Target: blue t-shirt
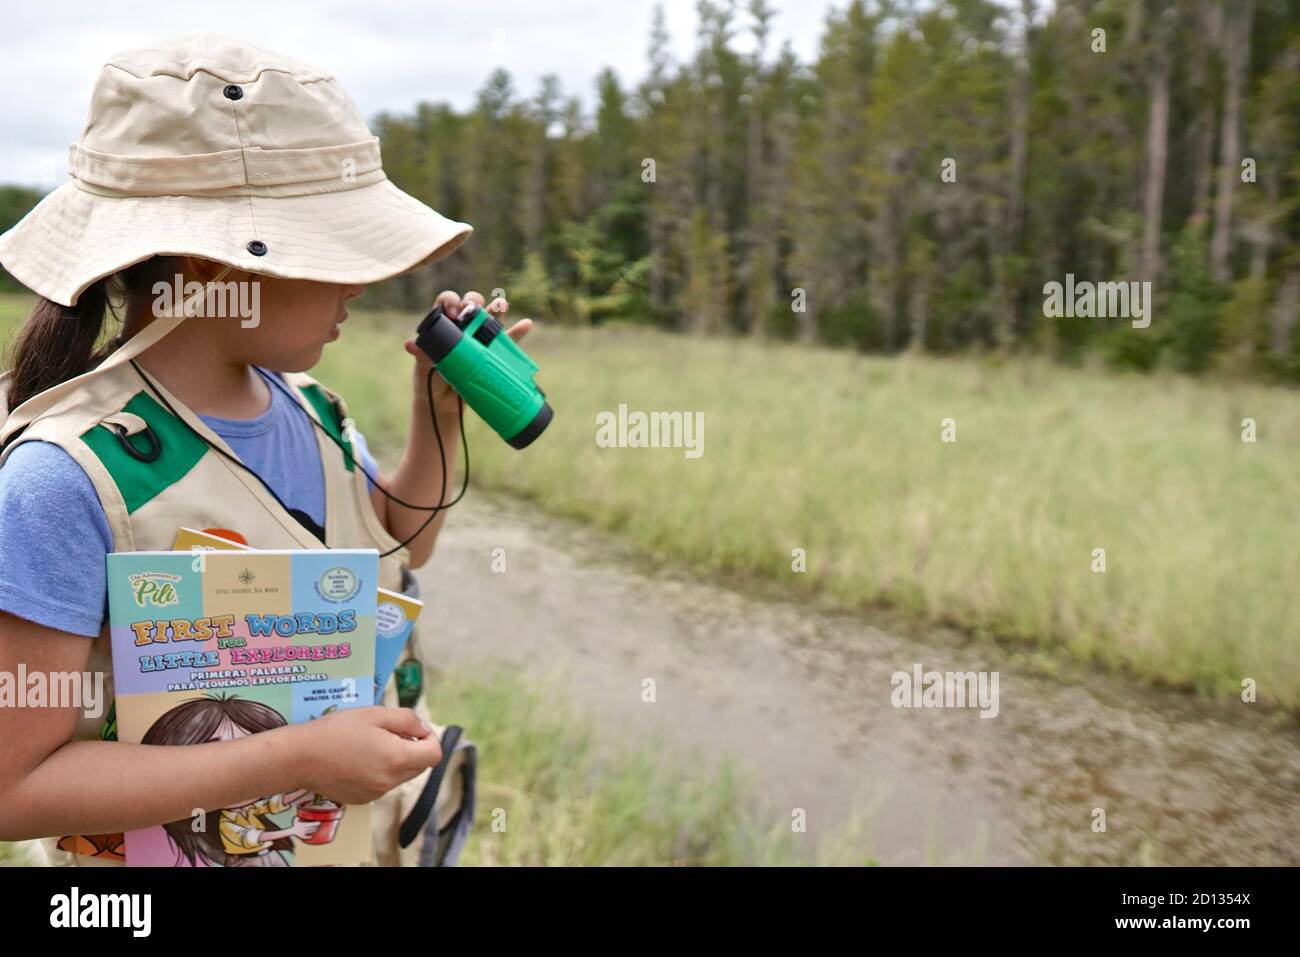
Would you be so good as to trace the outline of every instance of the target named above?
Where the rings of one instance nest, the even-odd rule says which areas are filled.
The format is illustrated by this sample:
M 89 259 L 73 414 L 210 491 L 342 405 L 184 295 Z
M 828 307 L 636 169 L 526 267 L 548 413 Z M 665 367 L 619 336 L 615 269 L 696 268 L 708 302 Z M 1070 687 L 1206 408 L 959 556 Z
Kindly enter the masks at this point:
M 91 637 L 99 635 L 106 613 L 106 555 L 113 550 L 113 537 L 94 486 L 80 465 L 63 448 L 41 441 L 27 441 L 15 447 L 0 472 L 0 610 L 55 629 Z M 300 407 L 274 384 L 268 383 L 273 398 L 267 412 L 249 420 L 199 416 L 252 469 L 260 475 L 290 509 L 301 509 L 322 527 L 325 523 L 324 475 L 314 426 Z M 371 476 L 378 471 L 362 435 L 357 431 L 354 449 L 360 463 Z

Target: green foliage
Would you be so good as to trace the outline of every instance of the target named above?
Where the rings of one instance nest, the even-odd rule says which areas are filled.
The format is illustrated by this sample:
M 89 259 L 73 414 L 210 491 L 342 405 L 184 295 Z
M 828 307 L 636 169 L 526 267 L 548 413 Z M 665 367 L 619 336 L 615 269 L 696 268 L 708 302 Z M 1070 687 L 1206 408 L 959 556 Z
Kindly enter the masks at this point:
M 545 76 L 536 92 L 517 90 L 505 68 L 494 69 L 468 112 L 433 103 L 373 118 L 393 182 L 445 214 L 476 225 L 473 240 L 438 265 L 370 289 L 366 304 L 417 311 L 440 289 L 497 288 L 541 316 L 581 325 L 629 321 L 705 334 L 740 331 L 883 352 L 1040 351 L 1071 364 L 1098 352 L 1118 368 L 1293 377 L 1300 361 L 1296 353 L 1300 241 L 1300 21 L 1295 0 L 1231 4 L 1216 0 L 1068 0 L 1026 6 L 1001 0 L 936 0 L 926 3 L 849 1 L 829 11 L 815 58 L 803 63 L 778 36 L 767 4 L 704 1 L 693 53 L 675 59 L 662 10 L 657 13 L 648 44 L 649 74 L 632 89 L 606 64 L 584 98 Z M 1041 288 L 1071 272 L 1079 281 L 1151 281 L 1158 295 L 1151 328 L 1043 315 Z M 12 187 L 0 190 L 0 227 L 15 221 L 38 197 Z M 1148 142 L 1161 101 L 1167 103 L 1167 134 L 1154 147 Z M 1234 128 L 1246 157 L 1220 157 L 1219 148 Z M 807 291 L 807 312 L 786 309 L 795 288 Z M 1241 102 L 1231 103 L 1232 64 L 1240 62 Z M 1093 51 L 1092 30 L 1106 31 L 1106 52 Z M 1249 49 L 1231 56 L 1235 36 L 1247 36 Z
M 581 325 L 593 325 L 608 319 L 635 317 L 645 301 L 643 289 L 649 266 L 649 260 L 630 262 L 600 243 L 601 233 L 598 223 L 589 221 L 584 223 L 566 223 L 563 229 L 564 244 L 575 281 L 566 289 L 556 290 L 553 297 L 557 318 Z M 540 261 L 533 264 L 534 276 L 542 267 Z
M 1198 229 L 1186 229 L 1175 247 L 1170 276 L 1172 292 L 1166 297 L 1163 312 L 1158 317 L 1175 368 L 1199 374 L 1208 368 L 1221 343 L 1220 315 L 1227 296 L 1223 287 L 1212 278 L 1205 260 L 1205 243 Z
M 879 351 L 883 349 L 886 336 L 881 319 L 864 290 L 859 290 L 850 294 L 842 304 L 833 306 L 823 311 L 819 323 L 819 331 L 822 342 L 834 346 L 848 346 L 863 351 Z
M 1300 252 L 1300 125 L 1295 118 L 1300 22 L 1283 2 L 1257 4 L 1238 124 L 1259 168 L 1258 182 L 1239 184 L 1229 213 L 1233 282 L 1262 269 L 1261 282 L 1235 291 L 1212 278 L 1208 236 L 1218 212 L 1218 145 L 1226 120 L 1226 32 L 1206 29 L 1212 0 L 1120 0 L 1102 5 L 1062 0 L 1027 24 L 1019 5 L 983 0 L 904 4 L 852 1 L 829 13 L 817 58 L 806 64 L 775 42 L 767 6 L 702 2 L 695 52 L 675 63 L 661 13 L 649 41 L 650 75 L 636 90 L 624 90 L 610 69 L 598 74 L 590 116 L 549 77 L 534 100 L 522 101 L 498 70 L 467 117 L 424 105 L 408 118 L 386 117 L 381 136 L 398 184 L 480 226 L 476 238 L 443 268 L 461 282 L 491 288 L 510 275 L 559 319 L 585 325 L 621 319 L 702 333 L 745 331 L 880 351 L 1040 350 L 1072 363 L 1097 350 L 1119 367 L 1149 371 L 1163 364 L 1196 374 L 1221 365 L 1237 374 L 1284 374 L 1294 363 L 1272 326 L 1289 322 L 1282 281 Z M 1153 328 L 1043 316 L 1041 287 L 1071 272 L 1081 281 L 1153 281 L 1158 295 Z M 1149 172 L 1147 141 L 1158 54 L 1168 56 L 1169 117 L 1156 275 L 1144 275 L 1144 198 Z M 787 302 L 795 287 L 807 290 L 808 312 L 791 313 Z M 1107 30 L 1106 53 L 1091 50 L 1093 27 Z
M 33 190 L 15 186 L 0 186 L 0 233 L 6 232 L 40 201 L 42 194 Z M 18 293 L 24 288 L 4 269 L 0 267 L 0 292 Z
M 518 315 L 536 318 L 549 318 L 555 315 L 554 290 L 547 274 L 544 257 L 536 251 L 526 254 L 523 267 L 511 277 L 507 287 L 512 310 Z
M 1248 374 L 1257 357 L 1268 348 L 1268 333 L 1267 322 L 1269 299 L 1269 284 L 1263 277 L 1248 277 L 1233 283 L 1231 296 L 1222 308 L 1220 338 L 1222 346 L 1217 358 L 1220 366 L 1231 374 L 1243 376 Z

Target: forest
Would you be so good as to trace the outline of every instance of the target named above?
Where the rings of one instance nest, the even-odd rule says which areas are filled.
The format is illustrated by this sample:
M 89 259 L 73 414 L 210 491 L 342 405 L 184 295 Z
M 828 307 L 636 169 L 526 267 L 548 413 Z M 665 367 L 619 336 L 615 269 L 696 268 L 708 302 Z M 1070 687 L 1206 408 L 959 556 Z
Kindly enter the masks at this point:
M 492 73 L 467 112 L 438 102 L 436 89 L 410 114 L 372 116 L 389 177 L 401 188 L 477 230 L 462 254 L 368 293 L 374 306 L 418 310 L 439 288 L 498 287 L 520 313 L 578 325 L 637 322 L 688 333 L 787 338 L 880 353 L 1029 352 L 1144 371 L 1160 367 L 1241 378 L 1300 379 L 1300 0 L 934 0 L 854 0 L 829 14 L 815 62 L 802 62 L 775 32 L 776 13 L 768 0 L 699 0 L 695 51 L 686 63 L 674 61 L 662 8 L 648 33 L 645 79 L 629 89 L 606 67 L 592 92 L 564 90 L 553 75 L 529 92 L 515 88 L 507 64 Z M 1150 283 L 1147 326 L 1044 309 L 1050 287 L 1069 277 L 1084 283 Z M 6 228 L 40 197 L 26 189 L 0 190 L 0 227 Z

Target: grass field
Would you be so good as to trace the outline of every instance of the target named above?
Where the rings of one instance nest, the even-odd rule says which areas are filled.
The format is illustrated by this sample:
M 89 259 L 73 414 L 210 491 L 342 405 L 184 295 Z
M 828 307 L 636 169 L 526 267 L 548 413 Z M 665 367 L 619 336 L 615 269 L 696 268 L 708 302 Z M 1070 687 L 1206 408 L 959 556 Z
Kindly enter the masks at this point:
M 526 343 L 543 367 L 538 378 L 557 412 L 551 429 L 524 453 L 512 450 L 475 420 L 469 428 L 474 481 L 621 534 L 649 557 L 850 609 L 880 605 L 1035 646 L 1062 650 L 1077 659 L 1214 696 L 1239 695 L 1243 678 L 1255 679 L 1262 701 L 1300 708 L 1300 551 L 1293 542 L 1300 523 L 1300 406 L 1295 391 L 1162 376 L 1146 377 L 1064 368 L 1037 361 L 886 359 L 828 350 L 730 340 L 697 340 L 633 329 L 578 330 L 543 326 Z M 409 358 L 400 349 L 413 317 L 356 314 L 314 373 L 346 395 L 357 421 L 380 456 L 399 448 L 409 401 Z M 597 413 L 631 408 L 704 413 L 704 455 L 688 460 L 680 449 L 597 447 Z M 0 301 L 0 325 L 19 315 L 19 301 Z M 941 442 L 941 422 L 955 419 L 956 442 Z M 1258 441 L 1242 442 L 1242 419 L 1255 421 Z M 792 572 L 792 549 L 806 552 L 807 572 Z M 1093 571 L 1098 548 L 1105 550 L 1105 573 Z
M 887 359 L 779 344 L 690 339 L 645 331 L 542 328 L 526 344 L 542 366 L 539 379 L 557 413 L 551 429 L 527 451 L 513 451 L 476 421 L 469 428 L 474 481 L 624 535 L 650 558 L 851 609 L 880 605 L 1033 646 L 1063 650 L 1074 658 L 1212 696 L 1240 695 L 1243 678 L 1255 679 L 1261 699 L 1292 710 L 1300 705 L 1300 548 L 1300 404 L 1294 391 L 1167 376 L 1119 375 L 1034 361 Z M 351 323 L 316 372 L 347 395 L 361 427 L 381 451 L 400 441 L 408 399 L 402 341 L 410 320 L 378 316 Z M 633 410 L 703 412 L 704 455 L 690 460 L 678 449 L 597 447 L 597 414 L 624 403 Z M 792 572 L 792 549 L 805 549 L 807 572 Z M 955 419 L 956 442 L 941 442 L 941 422 Z M 1242 442 L 1244 418 L 1254 419 L 1257 442 Z M 1098 548 L 1105 550 L 1105 573 L 1093 571 Z

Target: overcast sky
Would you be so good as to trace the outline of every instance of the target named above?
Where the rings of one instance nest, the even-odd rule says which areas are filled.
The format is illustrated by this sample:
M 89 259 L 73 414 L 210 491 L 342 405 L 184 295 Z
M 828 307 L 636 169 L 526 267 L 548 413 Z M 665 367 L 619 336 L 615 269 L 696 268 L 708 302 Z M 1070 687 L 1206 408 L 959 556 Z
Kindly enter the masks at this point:
M 0 154 L 5 162 L 0 182 L 51 188 L 66 180 L 67 146 L 78 138 L 85 120 L 90 91 L 101 64 L 113 53 L 164 38 L 208 31 L 240 38 L 333 72 L 369 119 L 380 111 L 403 112 L 422 100 L 449 102 L 463 110 L 490 73 L 499 64 L 509 70 L 520 93 L 532 96 L 545 73 L 558 74 L 567 93 L 578 93 L 590 109 L 594 76 L 607 64 L 629 85 L 643 76 L 655 0 L 388 0 L 384 2 L 336 2 L 332 0 L 234 0 L 220 17 L 222 5 L 191 0 L 118 0 L 100 3 L 36 0 L 6 4 L 6 28 L 0 36 L 0 76 L 6 95 L 0 99 Z M 827 11 L 844 0 L 771 0 L 776 10 L 773 51 L 788 37 L 802 61 L 813 59 Z M 695 0 L 663 0 L 676 58 L 685 59 L 695 47 Z

